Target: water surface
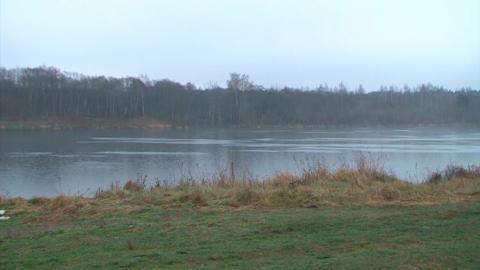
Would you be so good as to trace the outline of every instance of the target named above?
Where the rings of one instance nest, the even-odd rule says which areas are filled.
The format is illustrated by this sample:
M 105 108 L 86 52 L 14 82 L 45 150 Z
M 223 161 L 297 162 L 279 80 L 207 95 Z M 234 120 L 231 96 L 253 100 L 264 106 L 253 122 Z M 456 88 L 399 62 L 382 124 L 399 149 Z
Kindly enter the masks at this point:
M 320 161 L 333 168 L 348 164 L 361 153 L 365 153 L 373 159 L 381 161 L 387 170 L 406 180 L 414 182 L 422 181 L 430 172 L 444 168 L 448 164 L 463 165 L 480 164 L 480 129 L 439 129 L 416 128 L 412 129 L 224 129 L 210 130 L 200 129 L 178 130 L 78 131 L 0 132 L 0 194 L 11 196 L 51 196 L 61 194 L 91 195 L 99 188 L 104 188 L 113 182 L 120 182 L 146 175 L 151 183 L 156 180 L 172 182 L 187 178 L 207 179 L 222 169 L 228 170 L 233 161 L 236 174 L 262 179 L 278 171 L 290 171 L 297 174 L 300 169 Z

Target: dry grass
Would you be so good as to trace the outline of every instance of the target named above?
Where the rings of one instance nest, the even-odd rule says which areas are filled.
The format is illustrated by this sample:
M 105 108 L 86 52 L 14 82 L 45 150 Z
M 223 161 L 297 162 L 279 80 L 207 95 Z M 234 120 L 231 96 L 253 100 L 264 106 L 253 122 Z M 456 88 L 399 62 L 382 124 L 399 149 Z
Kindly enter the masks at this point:
M 445 170 L 432 173 L 426 180 L 427 183 L 436 183 L 450 181 L 453 179 L 462 178 L 471 179 L 480 178 L 480 166 L 469 166 L 465 168 L 457 166 L 449 165 L 451 166 L 447 166 Z
M 471 166 L 466 168 L 449 166 L 444 171 L 435 173 L 423 183 L 415 184 L 400 180 L 389 174 L 379 165 L 364 158 L 359 158 L 353 166 L 344 166 L 336 170 L 329 170 L 320 163 L 304 169 L 300 175 L 295 175 L 288 172 L 278 172 L 268 179 L 261 181 L 243 177 L 239 179 L 230 177 L 224 171 L 217 174 L 213 180 L 197 182 L 191 179 L 183 181 L 176 185 L 163 184 L 157 181 L 152 187 L 147 186 L 147 177 L 127 181 L 123 187 L 114 182 L 108 190 L 98 190 L 94 198 L 60 196 L 55 198 L 33 198 L 29 200 L 18 198 L 0 198 L 0 208 L 7 208 L 11 214 L 22 213 L 40 213 L 49 220 L 71 218 L 83 215 L 93 215 L 110 211 L 119 211 L 126 214 L 149 207 L 174 208 L 224 209 L 310 207 L 365 205 L 373 206 L 430 204 L 480 199 L 480 168 Z

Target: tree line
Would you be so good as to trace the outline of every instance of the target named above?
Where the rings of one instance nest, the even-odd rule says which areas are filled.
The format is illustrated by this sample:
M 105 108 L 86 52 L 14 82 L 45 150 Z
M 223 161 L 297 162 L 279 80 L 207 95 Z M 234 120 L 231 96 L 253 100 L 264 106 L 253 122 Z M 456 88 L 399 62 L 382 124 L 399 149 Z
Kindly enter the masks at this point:
M 169 80 L 152 81 L 144 77 L 115 78 L 100 76 L 85 76 L 80 74 L 64 72 L 52 67 L 40 67 L 36 68 L 0 69 L 0 119 L 19 119 L 45 117 L 79 117 L 116 119 L 142 117 L 151 117 L 170 124 L 194 126 L 225 126 L 310 125 L 314 126 L 363 125 L 395 125 L 464 124 L 478 125 L 480 121 L 480 91 L 469 88 L 458 89 L 454 91 L 429 84 L 424 84 L 414 87 L 382 87 L 376 91 L 366 92 L 361 85 L 353 91 L 349 91 L 342 83 L 334 87 L 324 85 L 308 90 L 285 87 L 281 89 L 265 88 L 255 84 L 245 75 L 232 73 L 225 88 L 214 85 L 203 89 L 198 88 L 192 83 L 183 84 Z

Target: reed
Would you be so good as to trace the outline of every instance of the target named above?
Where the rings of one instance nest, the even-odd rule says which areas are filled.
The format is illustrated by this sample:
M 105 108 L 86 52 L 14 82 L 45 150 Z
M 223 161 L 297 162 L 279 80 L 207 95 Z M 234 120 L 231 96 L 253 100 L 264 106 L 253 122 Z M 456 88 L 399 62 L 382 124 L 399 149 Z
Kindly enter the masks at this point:
M 463 167 L 449 166 L 442 171 L 435 172 L 423 182 L 416 184 L 403 181 L 390 174 L 378 163 L 362 157 L 355 160 L 353 165 L 345 166 L 332 170 L 320 163 L 304 168 L 298 176 L 289 172 L 277 172 L 269 178 L 262 181 L 249 177 L 234 177 L 224 170 L 219 171 L 211 180 L 197 180 L 190 178 L 177 184 L 157 181 L 152 185 L 147 185 L 147 176 L 142 176 L 137 179 L 129 180 L 122 186 L 113 182 L 109 189 L 97 191 L 93 198 L 82 197 L 60 196 L 53 198 L 33 198 L 29 200 L 18 198 L 0 198 L 0 207 L 8 209 L 11 214 L 22 212 L 42 212 L 46 217 L 55 218 L 78 216 L 83 213 L 91 214 L 118 211 L 126 213 L 143 209 L 147 207 L 217 209 L 321 207 L 362 205 L 373 206 L 435 204 L 450 202 L 480 200 L 480 167 L 476 166 Z

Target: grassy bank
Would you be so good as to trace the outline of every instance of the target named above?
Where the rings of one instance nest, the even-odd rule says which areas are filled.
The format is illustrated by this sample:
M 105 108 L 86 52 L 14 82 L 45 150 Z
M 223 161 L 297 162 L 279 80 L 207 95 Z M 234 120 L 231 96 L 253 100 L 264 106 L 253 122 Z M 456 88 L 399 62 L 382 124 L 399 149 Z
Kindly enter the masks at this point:
M 77 219 L 60 222 L 39 222 L 26 215 L 19 215 L 7 222 L 0 223 L 0 265 L 2 269 L 204 269 L 212 268 L 267 269 L 478 269 L 480 245 L 480 202 L 471 202 L 426 206 L 396 207 L 352 207 L 305 209 L 283 209 L 230 211 L 179 209 L 171 210 L 147 206 L 128 213 L 117 211 L 95 215 L 83 215 Z
M 413 184 L 402 181 L 359 159 L 355 167 L 330 171 L 320 165 L 307 169 L 299 176 L 282 172 L 261 183 L 246 179 L 236 179 L 220 172 L 212 181 L 186 180 L 174 186 L 158 183 L 147 187 L 144 179 L 130 180 L 123 187 L 113 184 L 109 190 L 99 190 L 94 198 L 60 196 L 55 198 L 4 198 L 0 200 L 0 208 L 5 208 L 12 219 L 0 223 L 0 269 L 30 268 L 41 269 L 64 268 L 69 269 L 102 268 L 175 269 L 210 268 L 329 269 L 474 269 L 479 267 L 480 235 L 480 171 L 478 167 L 463 168 L 449 167 L 444 171 L 435 173 L 422 184 Z

